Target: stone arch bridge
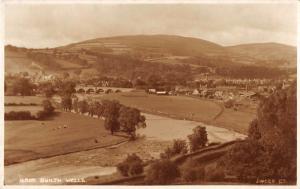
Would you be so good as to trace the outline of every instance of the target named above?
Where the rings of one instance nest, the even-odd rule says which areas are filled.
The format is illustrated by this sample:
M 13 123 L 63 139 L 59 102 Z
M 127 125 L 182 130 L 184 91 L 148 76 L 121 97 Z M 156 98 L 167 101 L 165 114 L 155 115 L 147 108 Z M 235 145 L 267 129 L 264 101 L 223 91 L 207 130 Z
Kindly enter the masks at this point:
M 126 88 L 110 87 L 103 87 L 87 86 L 77 86 L 75 87 L 76 93 L 94 94 L 109 93 L 124 92 L 128 92 L 132 90 L 132 88 Z

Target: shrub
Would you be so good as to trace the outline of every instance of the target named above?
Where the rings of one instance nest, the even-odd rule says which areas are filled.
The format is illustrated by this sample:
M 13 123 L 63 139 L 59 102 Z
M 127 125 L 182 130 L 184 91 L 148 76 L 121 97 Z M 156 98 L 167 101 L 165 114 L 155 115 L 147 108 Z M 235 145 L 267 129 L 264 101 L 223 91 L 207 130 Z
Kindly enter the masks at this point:
M 52 104 L 49 100 L 45 100 L 42 102 L 43 106 L 44 112 L 49 115 L 53 113 L 55 109 L 52 105 Z
M 176 139 L 178 140 L 174 140 L 173 143 L 173 154 L 184 154 L 188 152 L 188 149 L 186 141 L 184 140 Z
M 129 174 L 132 175 L 138 175 L 142 173 L 143 173 L 144 170 L 143 167 L 142 163 L 138 162 L 133 162 L 129 168 Z
M 132 175 L 130 176 L 138 175 L 142 173 L 143 173 L 143 162 L 140 157 L 135 154 L 131 154 L 133 155 L 128 155 L 126 159 L 122 162 L 117 165 L 117 168 L 120 173 L 124 176 L 127 176 Z
M 48 100 L 44 100 L 43 103 L 43 111 L 39 111 L 36 116 L 36 119 L 41 120 L 45 119 L 53 115 L 55 109 L 52 105 L 52 103 Z
M 169 147 L 165 149 L 165 152 L 160 154 L 160 157 L 163 158 L 170 158 L 175 155 L 180 154 L 185 154 L 189 151 L 188 150 L 187 144 L 185 140 L 183 140 L 177 139 L 173 141 L 173 143 L 172 147 Z
M 151 164 L 149 169 L 147 172 L 145 180 L 147 184 L 170 184 L 176 178 L 180 176 L 180 173 L 178 168 L 176 164 L 171 161 L 167 159 L 162 159 L 164 160 L 159 160 L 152 164 Z
M 10 111 L 12 112 L 5 113 L 4 118 L 6 120 L 30 120 L 35 119 L 35 117 L 31 115 L 30 111 L 20 111 L 16 112 L 14 111 Z
M 205 174 L 205 169 L 201 166 L 194 160 L 193 159 L 189 159 L 183 166 L 182 171 L 182 177 L 185 181 L 192 182 L 198 180 L 204 180 Z
M 121 162 L 123 163 L 119 163 L 117 166 L 117 170 L 124 176 L 128 176 L 129 165 L 127 163 Z
M 38 111 L 36 117 L 37 120 L 42 120 L 46 118 L 47 117 L 47 113 L 44 111 Z
M 164 152 L 160 154 L 160 158 L 163 159 L 168 159 L 172 157 L 173 155 L 173 151 L 171 147 L 167 147 Z
M 224 102 L 224 107 L 226 108 L 230 108 L 234 106 L 234 100 L 230 99 Z

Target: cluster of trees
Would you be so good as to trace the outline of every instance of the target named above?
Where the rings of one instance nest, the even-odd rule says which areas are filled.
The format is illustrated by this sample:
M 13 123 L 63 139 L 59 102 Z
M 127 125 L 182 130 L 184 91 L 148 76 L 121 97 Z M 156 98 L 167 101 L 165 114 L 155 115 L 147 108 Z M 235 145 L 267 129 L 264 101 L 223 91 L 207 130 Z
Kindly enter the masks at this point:
M 261 66 L 253 65 L 242 65 L 239 63 L 235 63 L 226 57 L 213 57 L 199 56 L 195 56 L 197 57 L 192 57 L 187 59 L 181 60 L 184 62 L 188 64 L 192 64 L 200 66 L 197 70 L 198 73 L 214 73 L 221 76 L 232 78 L 247 78 L 245 79 L 252 78 L 273 78 L 284 77 L 287 75 L 287 71 L 274 67 L 269 66 L 265 66 L 259 65 Z
M 11 95 L 15 95 L 28 96 L 32 95 L 36 92 L 33 92 L 36 90 L 37 86 L 32 83 L 28 78 L 21 77 L 17 77 L 13 79 L 10 86 L 9 85 L 10 93 Z M 9 88 L 5 87 L 5 91 Z
M 185 140 L 177 139 L 173 141 L 173 145 L 172 146 L 167 148 L 168 149 L 165 149 L 164 153 L 161 153 L 160 156 L 162 159 L 168 159 L 174 156 L 175 155 L 182 154 L 186 154 L 188 151 L 188 146 Z
M 140 157 L 135 154 L 130 154 L 132 155 L 128 155 L 126 159 L 122 162 L 117 165 L 117 168 L 120 173 L 124 176 L 135 176 L 140 174 L 144 172 L 143 162 Z
M 198 162 L 189 162 L 185 164 L 181 171 L 174 162 L 169 159 L 175 155 L 184 154 L 188 152 L 188 146 L 186 141 L 178 139 L 173 141 L 172 147 L 168 147 L 165 152 L 160 155 L 161 159 L 151 164 L 149 169 L 146 174 L 145 182 L 148 184 L 169 184 L 176 179 L 180 177 L 186 181 L 190 182 L 196 180 L 203 179 L 205 174 L 204 168 L 198 165 Z M 208 141 L 207 137 L 207 133 L 205 127 L 198 126 L 193 130 L 193 134 L 188 136 L 190 147 L 190 151 L 192 152 L 204 147 L 205 147 Z
M 296 81 L 288 88 L 283 90 L 279 90 L 261 102 L 258 109 L 257 118 L 251 122 L 248 133 L 248 138 L 242 143 L 236 144 L 233 149 L 229 151 L 222 161 L 218 164 L 228 173 L 236 176 L 241 181 L 246 182 L 255 183 L 257 179 L 274 179 L 278 182 L 279 179 L 285 179 L 287 183 L 296 183 L 296 170 L 297 160 L 296 155 L 297 149 L 296 145 L 297 135 L 296 129 L 297 125 L 297 98 Z
M 226 77 L 235 78 L 244 78 L 248 79 L 248 78 L 252 79 L 257 78 L 274 78 L 285 77 L 287 76 L 287 72 L 278 68 L 266 67 L 250 65 L 235 65 L 237 66 L 221 67 L 217 67 L 216 70 L 216 74 Z
M 42 120 L 47 118 L 53 115 L 54 113 L 55 108 L 53 107 L 51 102 L 48 100 L 44 100 L 42 104 L 43 104 L 43 110 L 38 112 L 36 115 L 32 115 L 30 111 L 11 111 L 7 113 L 5 113 L 4 118 L 6 120 Z
M 182 154 L 186 154 L 188 151 L 193 152 L 198 150 L 206 146 L 208 142 L 206 127 L 198 126 L 193 129 L 193 133 L 189 135 L 188 134 L 189 146 L 185 140 L 177 139 L 173 141 L 173 145 L 170 147 L 166 148 L 164 152 L 160 154 L 160 157 L 164 159 L 165 158 L 169 159 L 170 158 L 176 155 Z
M 188 81 L 192 80 L 192 70 L 189 65 L 173 64 L 167 64 L 155 62 L 149 62 L 129 56 L 123 55 L 116 55 L 100 53 L 96 53 L 97 61 L 96 68 L 100 75 L 107 75 L 119 77 L 128 78 L 133 81 L 134 81 L 134 87 L 147 88 L 148 84 L 150 88 L 158 84 L 161 86 L 164 85 L 184 84 Z M 154 76 L 150 76 L 154 74 L 155 72 Z
M 104 118 L 104 125 L 107 130 L 110 130 L 111 134 L 114 134 L 114 132 L 121 131 L 125 132 L 130 135 L 133 140 L 136 136 L 136 128 L 142 128 L 146 127 L 145 118 L 138 109 L 130 107 L 125 106 L 121 104 L 115 100 L 103 100 L 100 102 L 96 101 L 92 101 L 80 100 L 79 102 L 76 97 L 73 101 L 70 96 L 66 96 L 62 98 L 61 106 L 63 110 L 68 111 L 74 110 L 77 113 L 85 114 L 86 113 L 91 116 L 95 115 L 99 118 Z

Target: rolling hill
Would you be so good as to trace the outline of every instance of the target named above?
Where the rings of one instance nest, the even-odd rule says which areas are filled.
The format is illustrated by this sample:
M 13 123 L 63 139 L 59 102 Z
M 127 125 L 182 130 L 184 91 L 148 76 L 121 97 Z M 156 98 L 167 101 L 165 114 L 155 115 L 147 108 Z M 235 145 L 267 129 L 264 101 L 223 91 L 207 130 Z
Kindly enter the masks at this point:
M 132 62 L 138 61 L 143 62 L 169 64 L 189 65 L 195 68 L 200 67 L 211 67 L 238 65 L 253 65 L 267 67 L 276 67 L 285 68 L 296 67 L 296 47 L 274 43 L 242 44 L 228 47 L 197 38 L 185 37 L 170 35 L 137 35 L 133 36 L 122 36 L 92 39 L 55 48 L 37 49 L 32 49 L 20 48 L 12 46 L 6 46 L 5 51 L 5 72 L 14 72 L 22 70 L 30 71 L 43 70 L 49 72 L 54 72 L 71 71 L 80 69 L 85 73 L 96 73 L 99 68 L 99 64 L 113 62 L 118 62 L 121 64 L 125 57 Z
M 295 47 L 277 43 L 255 43 L 251 44 L 244 44 L 233 46 L 226 47 L 226 49 L 230 52 L 231 56 L 237 59 L 243 60 L 260 64 L 268 64 L 269 66 L 282 67 L 296 67 L 297 57 L 297 50 Z

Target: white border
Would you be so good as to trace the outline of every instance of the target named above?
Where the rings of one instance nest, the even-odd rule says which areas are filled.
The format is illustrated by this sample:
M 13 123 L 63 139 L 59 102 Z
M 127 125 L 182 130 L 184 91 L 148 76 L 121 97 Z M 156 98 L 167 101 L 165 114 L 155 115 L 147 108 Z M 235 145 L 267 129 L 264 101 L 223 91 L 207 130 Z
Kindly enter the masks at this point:
M 2 43 L 0 47 L 0 58 L 1 62 L 0 73 L 0 79 L 1 81 L 0 86 L 0 90 L 1 98 L 0 96 L 1 110 L 1 125 L 2 129 L 0 133 L 1 141 L 1 146 L 2 148 L 0 154 L 1 167 L 0 178 L 0 188 L 3 187 L 4 176 L 4 89 L 4 49 L 5 15 L 5 4 L 41 4 L 39 3 L 48 4 L 119 4 L 220 4 L 246 4 L 262 4 L 275 3 L 279 4 L 284 3 L 295 3 L 295 6 L 297 6 L 297 24 L 299 21 L 300 15 L 299 11 L 300 9 L 300 5 L 299 1 L 295 0 L 4 0 L 0 1 L 0 43 Z M 67 188 L 106 188 L 110 189 L 117 188 L 125 189 L 132 188 L 143 188 L 147 189 L 154 188 L 169 188 L 192 189 L 199 188 L 210 189 L 214 189 L 223 188 L 230 189 L 265 188 L 270 189 L 277 188 L 283 189 L 298 188 L 300 184 L 300 177 L 299 162 L 300 158 L 299 157 L 300 141 L 297 140 L 297 185 L 295 186 L 285 186 L 277 185 L 279 186 L 239 185 L 200 185 L 188 186 L 184 185 L 174 186 L 103 186 L 99 185 L 95 186 L 78 185 L 66 186 L 45 186 L 41 185 L 33 186 L 20 185 L 12 186 L 5 186 L 4 188 L 25 189 L 29 188 L 38 189 L 58 188 L 62 189 Z M 298 23 L 297 28 L 297 46 L 300 45 L 299 35 L 300 27 Z M 300 86 L 299 82 L 297 82 L 297 98 L 299 98 Z M 299 123 L 297 122 L 297 139 L 300 135 Z M 299 71 L 299 56 L 297 56 L 297 74 Z M 297 111 L 299 110 L 300 104 L 297 100 Z M 297 48 L 297 55 L 300 54 L 299 48 Z M 297 120 L 300 118 L 300 114 L 297 113 Z M 298 81 L 298 75 L 297 78 Z

